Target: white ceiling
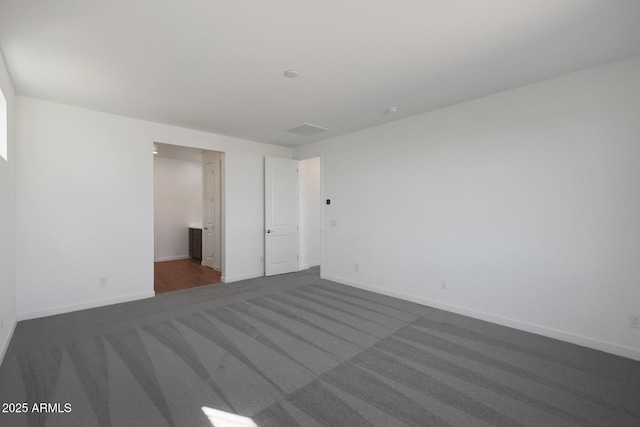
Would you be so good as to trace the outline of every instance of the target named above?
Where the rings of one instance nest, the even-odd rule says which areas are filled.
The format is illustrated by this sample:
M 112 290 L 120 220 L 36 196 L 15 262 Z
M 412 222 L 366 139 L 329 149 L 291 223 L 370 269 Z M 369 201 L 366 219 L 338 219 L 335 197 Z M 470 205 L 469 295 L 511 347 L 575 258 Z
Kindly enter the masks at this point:
M 18 94 L 138 118 L 274 144 L 297 146 L 494 93 L 576 70 L 640 53 L 640 0 L 628 0 L 253 0 L 0 0 L 0 47 Z M 285 131 L 306 122 L 332 129 L 312 136 L 300 136 Z M 290 68 L 301 74 L 293 80 L 282 74 Z M 400 108 L 395 115 L 384 114 L 391 105 Z

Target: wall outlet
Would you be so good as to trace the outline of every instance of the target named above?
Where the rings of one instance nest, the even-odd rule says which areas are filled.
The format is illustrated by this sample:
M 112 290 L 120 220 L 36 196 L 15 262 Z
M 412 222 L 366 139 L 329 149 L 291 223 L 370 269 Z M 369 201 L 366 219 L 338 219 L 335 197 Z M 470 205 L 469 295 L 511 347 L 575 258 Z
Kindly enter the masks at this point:
M 99 282 L 99 286 L 107 286 L 108 284 L 108 278 L 106 277 L 100 277 Z
M 359 266 L 356 262 L 356 264 L 354 264 L 354 270 L 355 272 L 359 272 Z
M 447 282 L 445 280 L 441 280 L 441 289 L 447 289 Z
M 629 322 L 629 327 L 634 328 L 640 329 L 640 315 L 630 315 Z
M 264 256 L 260 256 L 260 263 L 264 263 Z

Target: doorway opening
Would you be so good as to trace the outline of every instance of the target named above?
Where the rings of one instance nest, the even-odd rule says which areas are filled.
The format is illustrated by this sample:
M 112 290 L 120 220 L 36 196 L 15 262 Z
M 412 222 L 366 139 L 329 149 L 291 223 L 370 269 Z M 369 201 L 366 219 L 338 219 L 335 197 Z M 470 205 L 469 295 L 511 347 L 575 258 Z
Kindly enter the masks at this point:
M 299 239 L 300 243 L 300 269 L 303 270 L 313 267 L 321 267 L 322 255 L 322 194 L 321 161 L 320 156 L 298 161 L 299 179 L 299 223 L 300 235 Z
M 316 157 L 298 161 L 284 158 L 265 157 L 264 197 L 265 205 L 265 240 L 264 253 L 265 267 L 264 274 L 268 276 L 298 271 L 321 266 L 322 254 L 322 218 L 321 157 Z
M 224 153 L 162 143 L 154 143 L 154 289 L 156 294 L 211 284 L 220 283 L 224 266 Z

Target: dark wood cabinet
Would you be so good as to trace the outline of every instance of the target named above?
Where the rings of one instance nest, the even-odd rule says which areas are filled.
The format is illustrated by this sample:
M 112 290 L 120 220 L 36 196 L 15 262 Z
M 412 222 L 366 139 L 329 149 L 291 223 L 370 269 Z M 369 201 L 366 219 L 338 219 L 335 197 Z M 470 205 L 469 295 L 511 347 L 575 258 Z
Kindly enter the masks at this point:
M 190 257 L 198 260 L 202 260 L 202 229 L 198 228 L 193 228 L 189 227 L 189 255 Z

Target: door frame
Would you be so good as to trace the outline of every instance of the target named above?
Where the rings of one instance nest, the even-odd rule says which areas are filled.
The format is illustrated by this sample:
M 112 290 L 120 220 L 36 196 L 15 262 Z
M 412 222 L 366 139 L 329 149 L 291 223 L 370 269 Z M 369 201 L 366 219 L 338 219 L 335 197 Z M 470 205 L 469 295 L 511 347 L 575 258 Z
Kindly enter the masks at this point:
M 324 165 L 322 153 L 318 153 L 298 159 L 291 159 L 297 161 L 299 170 L 299 162 L 313 158 L 318 158 L 320 163 L 319 168 L 319 177 L 318 175 L 320 198 L 319 202 L 320 226 L 320 275 L 322 278 L 322 267 L 324 263 L 324 240 L 325 228 L 324 219 L 325 215 L 324 194 L 323 165 Z M 266 276 L 266 217 L 264 218 L 265 224 L 265 238 L 263 258 L 264 261 L 263 266 L 263 275 Z M 298 224 L 302 223 L 299 201 L 297 210 L 298 216 Z M 300 239 L 300 232 L 298 232 L 298 253 L 300 253 L 301 244 Z M 300 195 L 300 186 L 298 182 L 297 194 L 298 192 L 298 200 Z M 300 271 L 300 259 L 298 259 L 298 271 Z M 265 212 L 266 210 L 266 199 L 265 201 Z M 265 187 L 266 189 L 266 182 L 264 182 Z M 300 178 L 298 175 L 298 181 Z
M 314 155 L 297 160 L 300 170 L 300 163 L 312 159 L 318 159 L 319 167 L 317 178 L 319 186 L 318 205 L 317 207 L 319 216 L 319 256 L 318 262 L 320 268 L 322 268 L 323 254 L 323 223 L 324 225 L 323 218 L 324 213 L 323 204 L 323 191 L 322 168 L 322 155 Z M 299 222 L 300 226 L 299 243 L 300 260 L 302 261 L 305 257 L 307 261 L 309 256 L 305 256 L 304 252 L 305 246 L 302 245 L 303 233 L 306 231 L 303 229 L 304 217 L 301 203 L 299 203 Z M 302 185 L 299 185 L 299 195 L 298 199 L 301 200 Z M 300 172 L 299 181 L 303 180 L 302 172 Z M 319 266 L 317 265 L 312 265 L 311 267 Z M 301 268 L 305 267 L 302 263 Z
M 178 151 L 183 150 L 198 150 L 203 154 L 209 152 L 220 153 L 221 157 L 220 166 L 220 265 L 221 281 L 225 283 L 226 259 L 226 223 L 225 219 L 226 209 L 226 203 L 225 199 L 226 189 L 226 174 L 225 163 L 226 153 L 222 151 L 201 148 L 188 145 L 183 145 L 168 143 L 157 141 L 152 141 L 150 148 L 154 149 L 154 151 L 157 146 L 160 150 L 163 146 L 169 147 L 169 149 Z M 155 167 L 152 167 L 152 197 L 154 201 L 151 216 L 155 219 L 155 194 L 156 190 Z M 155 226 L 151 229 L 152 237 L 155 247 Z M 151 160 L 153 164 L 155 156 L 151 149 L 149 151 L 152 158 Z M 204 199 L 204 182 L 202 182 L 203 197 Z M 202 169 L 204 170 L 204 161 L 201 160 Z M 204 204 L 203 206 L 203 216 L 204 214 Z M 189 231 L 185 230 L 185 235 Z M 152 261 L 155 262 L 155 256 Z
M 294 159 L 264 156 L 264 214 L 263 218 L 264 224 L 264 275 L 268 276 L 300 271 L 299 248 L 299 223 L 298 219 L 299 211 L 299 184 L 298 161 Z M 285 209 L 275 209 L 279 206 Z

